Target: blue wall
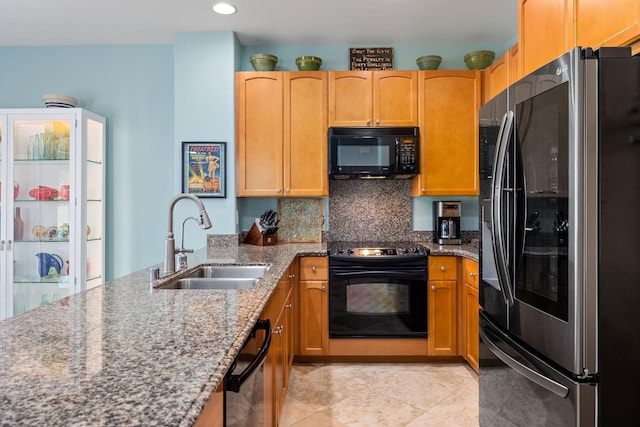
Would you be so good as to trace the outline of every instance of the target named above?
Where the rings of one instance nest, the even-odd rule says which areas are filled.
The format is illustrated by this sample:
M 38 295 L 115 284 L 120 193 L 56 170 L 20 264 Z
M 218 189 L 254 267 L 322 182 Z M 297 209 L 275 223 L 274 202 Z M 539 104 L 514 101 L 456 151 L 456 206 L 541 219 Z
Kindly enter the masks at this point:
M 213 230 L 201 231 L 192 220 L 186 223 L 186 246 L 196 248 L 205 247 L 207 233 L 230 234 L 247 229 L 245 224 L 267 207 L 277 206 L 276 199 L 235 199 L 234 70 L 250 70 L 249 56 L 260 51 L 272 53 L 280 58 L 278 69 L 295 69 L 295 58 L 304 54 L 323 57 L 323 69 L 348 69 L 348 46 L 240 46 L 233 32 L 208 32 L 204 33 L 177 33 L 174 45 L 0 47 L 0 108 L 30 108 L 43 106 L 41 96 L 47 93 L 61 93 L 79 98 L 79 106 L 107 117 L 107 278 L 111 279 L 162 261 L 167 225 L 167 206 L 172 197 L 181 191 L 181 141 L 227 141 L 227 199 L 203 199 L 214 223 Z M 446 45 L 438 46 L 425 44 L 418 46 L 382 46 L 394 48 L 395 69 L 416 69 L 415 58 L 427 54 L 439 54 L 444 58 L 440 69 L 464 69 L 463 57 L 466 52 L 479 49 L 492 49 L 500 56 L 509 46 Z M 415 198 L 414 203 L 414 229 L 429 230 L 431 198 Z M 182 219 L 197 213 L 191 202 L 185 201 L 177 204 L 173 228 L 179 243 Z M 465 216 L 477 210 L 473 198 L 463 199 Z M 477 229 L 477 218 L 471 217 L 463 222 L 463 229 Z M 236 225 L 236 210 L 242 224 Z
M 113 278 L 160 261 L 167 224 L 166 211 L 167 202 L 175 189 L 173 184 L 174 156 L 174 131 L 173 114 L 174 108 L 173 45 L 116 46 L 4 47 L 0 48 L 0 108 L 22 108 L 45 107 L 41 99 L 43 94 L 56 93 L 74 96 L 79 100 L 79 106 L 107 117 L 107 150 L 106 182 L 107 194 L 106 217 L 107 278 Z

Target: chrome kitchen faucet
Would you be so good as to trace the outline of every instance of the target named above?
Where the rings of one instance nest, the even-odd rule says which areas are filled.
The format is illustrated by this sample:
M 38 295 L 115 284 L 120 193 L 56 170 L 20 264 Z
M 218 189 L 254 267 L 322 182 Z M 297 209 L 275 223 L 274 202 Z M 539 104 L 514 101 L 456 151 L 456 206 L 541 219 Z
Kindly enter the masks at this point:
M 175 257 L 176 253 L 184 253 L 190 251 L 183 248 L 176 249 L 173 231 L 173 209 L 176 203 L 180 200 L 186 198 L 190 199 L 196 203 L 200 210 L 200 221 L 197 222 L 202 226 L 202 229 L 208 229 L 212 227 L 212 224 L 201 200 L 195 196 L 190 194 L 183 193 L 177 195 L 170 201 L 168 212 L 168 230 L 165 242 L 164 273 L 169 274 L 175 272 Z M 184 234 L 184 227 L 183 229 L 183 236 Z

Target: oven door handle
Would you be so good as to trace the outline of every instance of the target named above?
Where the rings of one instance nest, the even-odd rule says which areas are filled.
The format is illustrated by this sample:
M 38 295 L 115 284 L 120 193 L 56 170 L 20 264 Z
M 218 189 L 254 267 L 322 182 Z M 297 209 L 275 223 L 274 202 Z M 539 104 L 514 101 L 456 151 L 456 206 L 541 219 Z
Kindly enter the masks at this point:
M 260 329 L 265 330 L 265 339 L 260 349 L 257 353 L 255 357 L 247 367 L 240 374 L 230 374 L 225 377 L 225 391 L 239 392 L 242 385 L 253 372 L 258 367 L 262 364 L 268 353 L 271 341 L 271 324 L 269 319 L 264 320 L 258 320 L 250 335 L 254 335 Z
M 391 270 L 367 270 L 337 269 L 333 269 L 331 275 L 335 277 L 355 277 L 378 276 L 410 277 L 426 276 L 427 268 L 417 268 L 415 269 Z

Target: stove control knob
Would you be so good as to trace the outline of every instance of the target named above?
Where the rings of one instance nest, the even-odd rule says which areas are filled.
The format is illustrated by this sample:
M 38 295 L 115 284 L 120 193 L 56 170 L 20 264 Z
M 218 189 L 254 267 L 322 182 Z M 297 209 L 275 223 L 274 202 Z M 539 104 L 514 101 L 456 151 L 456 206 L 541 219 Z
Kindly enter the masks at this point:
M 351 249 L 349 249 L 348 252 L 349 255 L 353 254 L 355 252 Z

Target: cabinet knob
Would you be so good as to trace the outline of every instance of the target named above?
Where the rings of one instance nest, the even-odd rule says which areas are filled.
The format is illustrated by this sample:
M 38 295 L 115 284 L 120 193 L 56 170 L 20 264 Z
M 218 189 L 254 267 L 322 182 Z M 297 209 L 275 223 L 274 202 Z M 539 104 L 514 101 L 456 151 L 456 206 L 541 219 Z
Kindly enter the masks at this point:
M 292 308 L 292 304 L 290 303 L 288 304 L 287 305 L 286 303 L 285 308 L 290 309 Z
M 288 277 L 291 279 L 295 278 L 295 274 L 291 273 L 293 274 L 289 274 Z
M 326 285 L 322 285 L 321 287 L 321 291 L 324 292 L 326 291 Z
M 421 192 L 424 193 L 426 192 L 426 188 L 421 188 Z
M 282 192 L 281 191 L 281 189 L 279 188 L 275 191 L 278 193 Z
M 436 290 L 436 286 L 434 285 L 432 285 L 431 288 L 432 291 L 435 291 Z
M 290 189 L 288 188 L 286 188 L 285 191 L 285 193 L 290 193 Z
M 283 325 L 279 326 L 272 332 L 277 335 L 282 335 L 283 331 L 283 326 L 281 326 Z
M 367 125 L 371 125 L 371 119 L 368 119 L 367 121 Z
M 440 269 L 442 272 L 445 272 L 446 270 L 445 266 L 441 266 Z
M 471 272 L 469 273 L 471 277 L 473 277 L 477 275 L 473 272 Z
M 378 126 L 381 122 L 379 118 L 376 120 L 377 125 L 378 123 Z
M 311 267 L 311 271 L 315 273 L 316 272 L 316 268 L 317 267 L 313 266 Z

